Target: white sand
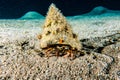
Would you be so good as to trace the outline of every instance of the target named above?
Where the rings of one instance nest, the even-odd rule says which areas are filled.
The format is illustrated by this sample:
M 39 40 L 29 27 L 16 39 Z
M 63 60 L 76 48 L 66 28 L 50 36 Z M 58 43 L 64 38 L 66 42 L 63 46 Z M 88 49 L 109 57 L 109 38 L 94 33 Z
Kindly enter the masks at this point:
M 79 17 L 75 18 L 77 17 L 72 17 L 67 19 L 70 24 L 71 24 L 73 29 L 75 33 L 77 33 L 80 39 L 94 37 L 100 37 L 109 35 L 114 34 L 120 32 L 120 18 L 116 17 L 106 17 L 102 18 L 98 17 L 83 18 Z M 0 20 L 0 42 L 12 41 L 12 40 L 21 38 L 22 37 L 28 37 L 35 36 L 41 32 L 43 23 L 44 23 L 44 20 L 40 19 L 42 20 Z
M 120 62 L 118 58 L 116 57 L 120 54 L 116 52 L 118 48 L 108 46 L 108 50 L 103 50 L 107 53 L 111 53 L 113 57 L 111 57 L 107 55 L 95 53 L 87 54 L 76 59 L 72 61 L 70 61 L 67 59 L 60 57 L 57 59 L 53 57 L 50 58 L 40 57 L 39 52 L 34 51 L 40 48 L 39 47 L 38 39 L 35 39 L 36 35 L 40 33 L 42 29 L 42 25 L 44 21 L 45 20 L 0 20 L 0 48 L 1 46 L 0 52 L 1 56 L 0 57 L 0 66 L 1 64 L 0 71 L 0 79 L 7 79 L 15 80 L 19 79 L 24 80 L 28 79 L 33 80 L 33 79 L 37 80 L 41 79 L 52 79 L 50 80 L 57 79 L 64 80 L 64 79 L 68 80 L 69 79 L 70 80 L 75 78 L 76 80 L 81 79 L 85 79 L 85 80 L 89 79 L 93 80 L 94 79 L 110 79 L 117 80 L 118 75 L 117 74 L 119 71 L 119 67 L 118 62 Z M 92 18 L 88 19 L 84 18 L 69 18 L 68 20 L 72 26 L 75 33 L 78 33 L 80 39 L 94 37 L 100 37 L 109 35 L 120 32 L 120 19 L 116 18 Z M 114 43 L 113 46 L 117 46 Z M 27 42 L 29 43 L 24 43 Z

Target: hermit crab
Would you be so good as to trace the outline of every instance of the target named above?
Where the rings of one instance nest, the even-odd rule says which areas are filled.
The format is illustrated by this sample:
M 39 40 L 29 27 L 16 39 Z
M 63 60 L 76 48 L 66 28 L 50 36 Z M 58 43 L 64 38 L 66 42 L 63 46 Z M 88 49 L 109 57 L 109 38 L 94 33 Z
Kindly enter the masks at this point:
M 77 35 L 74 33 L 73 33 L 71 25 L 69 24 L 68 23 L 65 18 L 60 11 L 54 4 L 51 4 L 48 11 L 45 22 L 43 26 L 43 30 L 41 34 L 39 35 L 38 36 L 39 40 L 40 38 L 40 48 L 41 48 L 44 55 L 48 57 L 53 56 L 60 56 L 69 57 L 73 57 L 79 53 L 82 47 L 82 46 L 79 40 Z

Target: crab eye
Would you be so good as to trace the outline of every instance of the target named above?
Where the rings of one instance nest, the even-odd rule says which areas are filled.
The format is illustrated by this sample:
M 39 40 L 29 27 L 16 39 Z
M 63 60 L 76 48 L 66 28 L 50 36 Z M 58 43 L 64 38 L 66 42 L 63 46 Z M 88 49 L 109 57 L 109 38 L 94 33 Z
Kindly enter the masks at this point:
M 59 43 L 61 44 L 65 41 L 63 39 L 59 39 Z

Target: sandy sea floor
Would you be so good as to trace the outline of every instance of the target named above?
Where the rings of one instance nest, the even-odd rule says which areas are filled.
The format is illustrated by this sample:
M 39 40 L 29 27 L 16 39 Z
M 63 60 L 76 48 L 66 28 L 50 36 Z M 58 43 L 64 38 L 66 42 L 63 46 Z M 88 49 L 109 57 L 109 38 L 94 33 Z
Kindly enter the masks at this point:
M 79 17 L 77 18 L 68 18 L 68 21 L 72 26 L 74 32 L 77 33 L 80 39 L 89 38 L 100 37 L 109 35 L 113 34 L 118 33 L 120 32 L 120 19 L 119 17 L 115 17 L 114 19 L 114 17 L 102 18 L 97 17 L 83 18 Z M 5 41 L 9 39 L 12 40 L 17 38 L 20 37 L 25 36 L 23 35 L 35 36 L 40 33 L 41 33 L 43 22 L 44 24 L 44 19 L 38 20 L 34 20 L 34 19 L 32 20 L 0 20 L 0 42 L 3 41 Z
M 42 26 L 44 22 L 44 19 L 38 20 L 0 20 L 0 79 L 3 80 L 5 79 L 10 80 L 14 80 L 18 79 L 23 80 L 34 80 L 32 79 L 39 80 L 44 80 L 42 79 L 51 80 L 74 80 L 72 79 L 79 80 L 110 80 L 119 80 L 120 78 L 120 18 L 118 17 L 105 17 L 101 18 L 97 17 L 83 18 L 76 17 L 72 18 L 68 18 L 68 22 L 72 25 L 73 31 L 78 34 L 79 38 L 82 43 L 84 51 L 85 49 L 88 53 L 83 56 L 81 56 L 71 61 L 71 60 L 60 57 L 58 58 L 54 57 L 48 58 L 42 57 L 40 56 L 40 52 L 35 52 L 36 49 L 39 49 L 39 39 L 38 41 L 37 36 L 42 30 Z

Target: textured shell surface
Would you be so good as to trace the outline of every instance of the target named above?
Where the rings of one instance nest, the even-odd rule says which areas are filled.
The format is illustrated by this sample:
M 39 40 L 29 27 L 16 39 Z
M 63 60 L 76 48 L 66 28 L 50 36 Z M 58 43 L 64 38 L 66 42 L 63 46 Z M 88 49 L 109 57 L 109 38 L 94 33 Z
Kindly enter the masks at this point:
M 42 38 L 40 40 L 40 46 L 41 48 L 45 48 L 51 45 L 62 44 L 64 45 L 68 45 L 75 49 L 80 50 L 82 47 L 80 42 L 76 34 L 74 33 L 73 33 L 71 25 L 69 24 L 68 23 L 66 19 L 62 14 L 58 8 L 55 8 L 57 7 L 53 4 L 51 4 L 48 11 L 45 22 L 43 26 L 43 30 L 41 36 L 42 34 Z

